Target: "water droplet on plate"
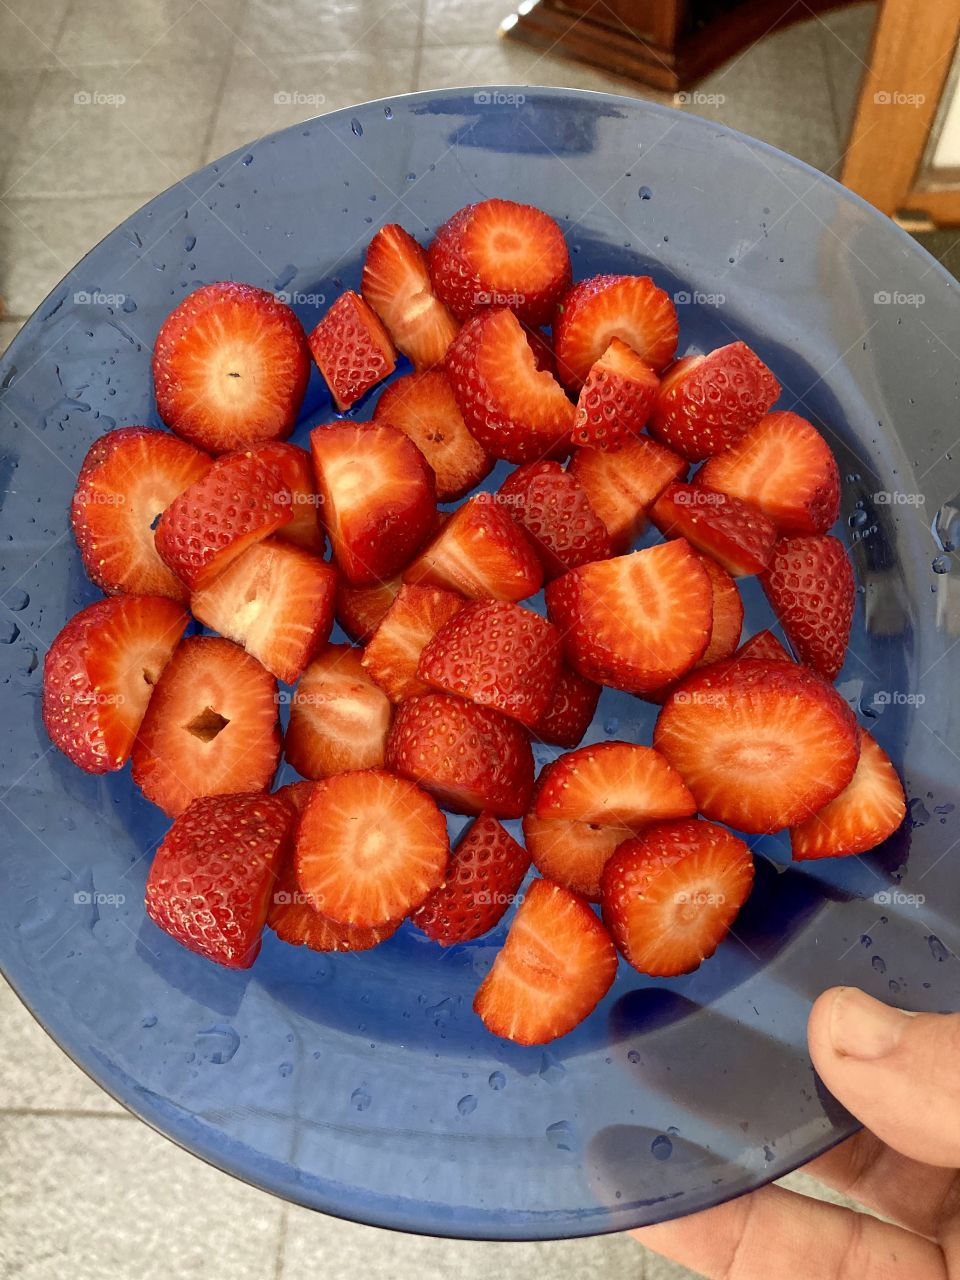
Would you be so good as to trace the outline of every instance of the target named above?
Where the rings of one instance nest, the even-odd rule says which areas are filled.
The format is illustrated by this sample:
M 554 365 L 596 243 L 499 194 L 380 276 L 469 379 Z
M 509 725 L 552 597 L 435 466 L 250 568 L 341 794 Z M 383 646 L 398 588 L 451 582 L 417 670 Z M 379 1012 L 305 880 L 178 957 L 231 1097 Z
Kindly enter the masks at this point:
M 363 128 L 359 120 L 355 117 L 351 119 L 350 125 L 352 133 L 359 138 L 363 136 Z
M 0 643 L 5 644 L 12 644 L 19 637 L 20 633 L 19 627 L 10 619 L 0 620 Z
M 19 588 L 13 588 L 4 596 L 4 601 L 9 609 L 16 612 L 24 610 L 30 604 L 30 598 L 27 592 Z
M 393 110 L 389 105 L 384 107 L 384 115 L 387 120 L 392 120 L 393 116 Z
M 569 1121 L 561 1120 L 548 1126 L 545 1131 L 546 1137 L 557 1150 L 566 1151 L 572 1151 L 575 1138 L 574 1128 Z
M 197 241 L 196 235 L 188 234 L 184 240 L 184 248 L 187 253 L 192 252 L 196 245 Z
M 886 964 L 882 957 L 878 955 L 873 955 L 871 962 L 872 968 L 879 974 L 883 975 L 886 971 Z
M 506 1079 L 504 1074 L 499 1071 L 493 1071 L 488 1078 L 488 1084 L 491 1089 L 495 1091 L 502 1091 L 506 1086 Z
M 540 1059 L 539 1076 L 548 1083 L 554 1084 L 563 1079 L 566 1073 L 563 1064 L 549 1051 L 544 1051 Z
M 651 1152 L 655 1159 L 662 1161 L 670 1158 L 673 1153 L 673 1144 L 670 1138 L 666 1134 L 661 1134 L 655 1138 L 651 1144 Z
M 469 1094 L 460 1098 L 457 1103 L 457 1111 L 462 1116 L 467 1116 L 473 1113 L 476 1109 L 479 1101 L 475 1095 Z
M 931 954 L 936 961 L 941 963 L 947 960 L 949 956 L 949 950 L 938 937 L 934 935 L 930 935 L 927 939 L 928 944 Z
M 628 1050 L 627 1057 L 628 1061 L 632 1064 L 637 1064 L 640 1060 L 640 1055 L 638 1051 L 634 1049 Z
M 197 1035 L 195 1044 L 201 1059 L 214 1065 L 223 1065 L 231 1061 L 240 1046 L 240 1037 L 236 1029 L 227 1024 L 214 1024 L 200 1031 Z
M 353 1091 L 350 1101 L 354 1108 L 359 1111 L 364 1111 L 370 1107 L 372 1100 L 370 1093 L 366 1088 L 361 1086 Z
M 652 199 L 653 192 L 649 186 L 644 185 L 639 188 L 638 193 L 639 198 L 644 201 Z
M 143 1017 L 140 1024 L 143 1029 L 151 1029 L 157 1025 L 158 1019 L 154 1013 Z

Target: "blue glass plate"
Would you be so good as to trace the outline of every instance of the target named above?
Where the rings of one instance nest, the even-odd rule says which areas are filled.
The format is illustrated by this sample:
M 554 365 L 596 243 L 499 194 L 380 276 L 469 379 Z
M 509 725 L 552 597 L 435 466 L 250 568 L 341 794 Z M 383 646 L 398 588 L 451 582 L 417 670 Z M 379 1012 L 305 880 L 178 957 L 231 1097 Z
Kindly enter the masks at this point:
M 960 310 L 950 277 L 898 228 L 826 177 L 763 144 L 692 116 L 609 95 L 508 87 L 424 93 L 360 106 L 266 137 L 188 178 L 133 215 L 92 251 L 38 309 L 0 365 L 2 459 L 0 669 L 3 883 L 0 899 L 0 960 L 11 983 L 61 1047 L 119 1101 L 195 1154 L 252 1183 L 328 1213 L 403 1230 L 479 1238 L 540 1239 L 618 1230 L 703 1208 L 776 1178 L 851 1132 L 855 1124 L 818 1085 L 805 1050 L 805 1019 L 814 996 L 832 983 L 854 983 L 892 1002 L 927 1010 L 959 1008 L 960 880 L 956 871 L 960 599 L 951 551 L 960 504 L 960 463 L 949 453 L 957 430 Z M 365 243 L 381 223 L 399 221 L 424 240 L 459 205 L 493 194 L 540 204 L 568 231 L 577 277 L 603 271 L 649 272 L 677 298 L 683 351 L 745 338 L 784 382 L 782 404 L 814 419 L 834 444 L 844 478 L 842 527 L 862 587 L 841 689 L 905 774 L 911 804 L 908 825 L 872 856 L 793 866 L 782 836 L 757 840 L 758 884 L 731 937 L 698 973 L 669 982 L 647 980 L 626 968 L 588 1022 L 547 1050 L 523 1048 L 490 1037 L 471 1011 L 471 998 L 508 925 L 476 943 L 441 951 L 408 926 L 373 953 L 323 957 L 267 938 L 253 971 L 230 974 L 183 950 L 145 920 L 141 897 L 151 854 L 168 824 L 122 773 L 88 778 L 51 748 L 39 720 L 43 652 L 67 617 L 93 598 L 66 520 L 78 466 L 93 438 L 117 424 L 158 423 L 150 386 L 150 348 L 165 313 L 197 284 L 227 277 L 285 292 L 308 329 L 341 288 L 358 286 Z M 607 689 L 586 740 L 649 738 L 653 708 Z M 315 375 L 295 439 L 331 414 L 328 396 Z M 745 584 L 748 633 L 770 620 L 754 582 Z

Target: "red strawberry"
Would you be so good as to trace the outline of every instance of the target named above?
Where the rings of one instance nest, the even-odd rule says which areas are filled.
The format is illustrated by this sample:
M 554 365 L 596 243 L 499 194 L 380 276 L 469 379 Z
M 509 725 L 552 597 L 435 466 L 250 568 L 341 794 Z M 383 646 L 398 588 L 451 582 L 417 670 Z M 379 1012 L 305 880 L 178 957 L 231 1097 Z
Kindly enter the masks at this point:
M 536 368 L 540 371 L 550 372 L 551 376 L 556 376 L 556 365 L 550 335 L 540 329 L 524 326 L 525 333 L 528 343 L 533 351 Z
M 617 451 L 643 429 L 649 416 L 660 381 L 651 367 L 625 343 L 615 336 L 599 359 L 592 366 L 580 391 L 572 437 L 572 444 L 604 450 Z
M 299 781 L 282 786 L 275 794 L 291 806 L 298 818 L 302 813 L 315 785 L 313 781 Z
M 537 593 L 543 580 L 541 565 L 529 540 L 510 516 L 497 504 L 493 495 L 482 493 L 467 500 L 456 510 L 440 532 L 403 574 L 404 582 L 448 588 L 470 599 L 499 599 L 517 601 Z
M 280 476 L 283 488 L 290 494 L 292 511 L 291 520 L 277 531 L 277 537 L 283 541 L 291 543 L 311 553 L 322 557 L 326 548 L 325 535 L 319 512 L 320 502 L 316 492 L 311 456 L 306 450 L 290 443 L 275 443 L 257 447 L 250 452 L 267 465 L 275 468 Z
M 906 804 L 902 783 L 888 756 L 869 733 L 861 731 L 861 755 L 851 783 L 821 810 L 790 831 L 793 860 L 804 860 L 864 853 L 872 849 L 893 834 L 900 826 L 906 814 Z
M 767 367 L 745 343 L 737 341 L 705 355 L 685 357 L 677 362 L 665 375 L 655 402 L 649 424 L 650 433 L 691 461 L 699 461 L 733 445 L 766 414 L 780 394 L 780 385 Z
M 712 627 L 712 591 L 707 573 L 689 545 L 681 539 L 624 556 L 579 567 L 548 585 L 546 592 L 548 615 L 562 633 L 567 661 L 584 677 L 641 695 L 679 678 L 704 654 Z
M 519 723 L 491 709 L 439 692 L 406 700 L 399 706 L 387 743 L 386 766 L 423 786 L 446 808 L 458 813 L 478 814 L 486 809 L 499 817 L 518 818 L 528 809 L 533 789 L 534 764 L 528 736 Z
M 311 433 L 311 447 L 319 492 L 323 499 L 323 514 L 338 566 L 352 586 L 371 586 L 394 575 L 417 550 L 433 527 L 435 512 L 434 474 L 417 447 L 399 430 L 381 424 L 342 422 L 315 428 Z
M 581 484 L 593 509 L 606 526 L 615 555 L 627 551 L 635 537 L 645 530 L 649 509 L 668 483 L 686 477 L 687 466 L 684 460 L 646 436 L 640 436 L 632 439 L 614 454 L 595 449 L 575 449 L 568 470 Z
M 276 682 L 260 663 L 227 639 L 197 635 L 183 640 L 158 679 L 132 753 L 132 777 L 147 798 L 171 816 L 177 816 L 198 796 L 264 790 L 272 780 L 280 754 L 281 738 L 278 724 Z
M 374 768 L 383 764 L 392 711 L 389 699 L 362 667 L 360 651 L 348 645 L 327 645 L 308 667 L 291 699 L 290 718 L 285 740 L 285 755 L 290 764 L 306 778 L 318 779 L 347 771 Z
M 317 952 L 349 952 L 369 950 L 394 934 L 399 926 L 399 921 L 373 927 L 353 926 L 336 923 L 319 913 L 312 904 L 309 895 L 300 890 L 296 879 L 294 858 L 290 856 L 285 861 L 277 877 L 268 912 L 266 923 L 282 940 L 292 945 L 302 945 Z M 298 786 L 309 788 L 312 795 L 313 783 L 304 783 L 282 788 L 278 796 Z
M 336 600 L 336 620 L 349 637 L 361 645 L 369 642 L 399 591 L 403 582 L 399 576 L 370 587 L 352 587 L 341 578 L 338 582 Z
M 777 532 L 767 517 L 750 504 L 699 485 L 673 483 L 667 486 L 650 510 L 650 520 L 664 535 L 672 538 L 683 537 L 698 550 L 715 560 L 734 577 L 760 573 L 771 561 Z
M 198 447 L 216 454 L 288 437 L 296 421 L 309 378 L 310 361 L 304 332 L 294 312 L 270 293 L 247 284 L 223 282 L 202 286 L 183 300 L 166 319 L 156 339 L 152 365 L 159 415 L 175 432 Z
M 569 748 L 576 747 L 591 724 L 601 692 L 600 686 L 561 663 L 559 676 L 551 698 L 545 711 L 531 727 L 534 735 L 539 741 Z
M 437 500 L 446 502 L 461 498 L 483 479 L 493 467 L 494 461 L 481 447 L 466 428 L 448 379 L 440 369 L 403 376 L 383 389 L 374 411 L 374 420 L 400 429 L 419 448 L 435 473 Z
M 407 585 L 402 587 L 365 649 L 362 660 L 363 667 L 394 703 L 407 698 L 430 692 L 430 686 L 416 674 L 423 649 L 465 604 L 463 598 L 453 593 L 437 588 Z
M 554 577 L 582 564 L 609 557 L 612 553 L 609 537 L 603 522 L 591 506 L 586 493 L 576 477 L 554 460 L 528 463 L 516 469 L 504 480 L 497 497 L 529 536 L 548 577 Z
M 294 684 L 318 649 L 327 641 L 332 627 L 337 574 L 330 564 L 297 548 L 271 538 L 250 547 L 210 583 L 191 595 L 191 610 L 198 621 L 242 646 L 281 681 Z
M 108 432 L 95 441 L 82 464 L 71 506 L 71 522 L 85 568 L 92 581 L 108 594 L 123 592 L 167 596 L 175 600 L 187 600 L 186 588 L 157 555 L 152 525 L 165 508 L 206 473 L 212 463 L 210 457 L 167 432 L 132 426 Z
M 196 797 L 177 819 L 158 848 L 146 884 L 146 910 L 156 925 L 185 947 L 227 968 L 248 969 L 256 959 L 278 868 L 289 850 L 295 818 L 287 804 L 278 797 L 255 793 Z
M 534 812 L 538 818 L 620 826 L 633 826 L 647 822 L 687 816 L 696 812 L 696 804 L 684 781 L 663 756 L 651 747 L 618 741 L 605 741 L 566 753 L 544 768 L 539 778 Z
M 382 770 L 371 769 L 329 777 L 316 787 L 302 815 L 297 833 L 295 867 L 298 884 L 318 910 L 338 924 L 374 928 L 397 921 L 419 906 L 443 880 L 449 857 L 449 843 L 445 820 L 433 799 L 411 782 Z
M 616 975 L 617 957 L 612 941 L 596 915 L 582 897 L 548 880 L 533 881 L 510 926 L 506 941 L 476 994 L 473 1007 L 491 1033 L 523 1045 L 547 1043 L 572 1030 L 590 1014 L 609 989 Z
M 769 629 L 764 629 L 747 639 L 736 652 L 736 657 L 757 660 L 771 660 L 792 661 L 791 656 L 773 633 Z
M 622 844 L 604 868 L 601 879 L 603 919 L 625 959 L 639 972 L 659 977 L 671 977 L 693 971 L 716 951 L 750 892 L 755 872 L 749 846 L 723 827 L 695 819 L 657 824 Z
M 74 616 L 58 634 L 45 655 L 42 710 L 44 724 L 52 742 L 80 768 L 95 774 L 121 768 L 128 758 L 154 688 L 187 623 L 189 617 L 177 603 L 164 597 L 126 595 L 93 603 Z
M 483 813 L 472 823 L 455 848 L 443 882 L 411 917 L 412 922 L 434 941 L 446 946 L 473 940 L 493 928 L 514 900 L 530 864 L 529 854 L 490 813 Z
M 379 230 L 368 245 L 361 284 L 363 297 L 383 321 L 396 347 L 408 357 L 417 369 L 426 369 L 442 360 L 459 327 L 455 319 L 433 292 L 425 254 L 418 242 L 398 224 L 389 224 Z
M 561 230 L 553 218 L 535 207 L 501 199 L 491 199 L 462 208 L 440 227 L 429 249 L 429 265 L 435 291 L 459 320 L 465 320 L 483 308 L 508 306 L 524 322 L 535 327 L 550 322 L 558 298 L 571 282 L 570 256 Z
M 483 449 L 494 456 L 516 463 L 564 453 L 569 451 L 575 408 L 551 373 L 537 369 L 534 352 L 520 323 L 511 311 L 501 308 L 486 310 L 465 325 L 447 351 L 446 370 L 466 426 Z
M 836 462 L 826 441 L 811 424 L 794 413 L 777 412 L 766 415 L 734 444 L 706 462 L 697 474 L 695 482 L 750 502 L 771 520 L 780 534 L 785 536 L 825 533 L 838 518 L 840 505 L 840 480 Z
M 596 902 L 600 902 L 600 878 L 603 868 L 618 846 L 635 834 L 631 827 L 557 819 L 541 819 L 532 811 L 523 817 L 524 839 L 532 860 L 541 875 Z
M 596 276 L 578 283 L 561 299 L 553 325 L 554 345 L 559 379 L 571 390 L 578 391 L 585 381 L 592 367 L 608 348 L 613 338 L 619 338 L 656 371 L 660 371 L 672 358 L 676 349 L 678 334 L 677 315 L 671 298 L 648 277 L 609 274 Z
M 761 584 L 799 661 L 812 668 L 831 681 L 837 677 L 843 665 L 850 633 L 855 599 L 855 585 L 852 566 L 843 544 L 831 535 L 784 537 L 777 541 L 769 568 L 761 576 Z
M 806 668 L 783 662 L 736 658 L 698 670 L 683 681 L 659 713 L 653 743 L 683 777 L 704 816 L 754 834 L 764 833 L 799 824 L 823 807 L 850 782 L 859 756 L 859 730 L 849 706 L 829 684 Z
M 250 453 L 237 453 L 218 458 L 205 474 L 171 503 L 161 517 L 154 533 L 156 549 L 165 564 L 193 591 L 207 584 L 248 547 L 289 523 L 292 515 L 291 497 L 277 469 Z
M 339 297 L 308 336 L 310 352 L 326 382 L 336 408 L 342 411 L 348 409 L 374 385 L 389 375 L 396 367 L 396 353 L 387 331 L 374 312 L 360 296 L 351 290 Z

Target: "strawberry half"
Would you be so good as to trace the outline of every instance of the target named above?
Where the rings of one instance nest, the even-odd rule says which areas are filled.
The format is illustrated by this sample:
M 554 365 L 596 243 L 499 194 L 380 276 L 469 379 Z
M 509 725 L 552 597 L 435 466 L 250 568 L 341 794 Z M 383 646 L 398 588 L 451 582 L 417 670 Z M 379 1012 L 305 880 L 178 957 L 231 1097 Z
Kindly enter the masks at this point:
M 378 767 L 383 764 L 392 711 L 388 697 L 363 668 L 360 651 L 348 645 L 327 645 L 308 667 L 291 699 L 290 717 L 285 740 L 285 755 L 290 764 L 305 778 L 318 779 L 344 772 Z
M 593 277 L 576 284 L 561 298 L 553 324 L 554 344 L 559 380 L 570 389 L 579 392 L 593 366 L 607 349 L 614 338 L 619 338 L 658 373 L 671 360 L 676 350 L 678 331 L 676 310 L 670 297 L 648 277 L 608 274 Z
M 460 326 L 433 291 L 425 253 L 415 239 L 398 224 L 389 224 L 379 230 L 368 245 L 362 276 L 362 296 L 384 323 L 397 349 L 407 356 L 417 369 L 426 369 L 440 362 Z
M 287 856 L 277 876 L 268 911 L 266 925 L 282 940 L 292 945 L 301 945 L 318 952 L 350 952 L 370 950 L 393 935 L 399 926 L 399 921 L 373 927 L 343 925 L 330 920 L 315 909 L 310 900 L 310 896 L 300 889 L 296 877 L 294 856 Z M 313 789 L 312 783 L 291 784 Z M 282 796 L 291 787 L 284 787 L 277 795 Z
M 93 443 L 82 464 L 71 506 L 71 522 L 87 575 L 107 594 L 130 593 L 167 596 L 175 600 L 186 600 L 187 590 L 160 558 L 155 546 L 153 527 L 158 516 L 189 487 L 202 478 L 211 465 L 210 457 L 169 433 L 137 426 L 110 431 Z
M 531 727 L 532 733 L 539 741 L 568 748 L 576 747 L 589 727 L 595 713 L 601 690 L 599 685 L 587 679 L 561 662 L 559 675 L 550 700 L 544 712 Z
M 183 300 L 165 320 L 155 342 L 152 365 L 158 410 L 163 421 L 180 436 L 208 452 L 224 453 L 288 436 L 296 421 L 309 378 L 310 363 L 305 334 L 294 312 L 271 293 L 244 283 L 220 282 L 200 287 Z
M 889 757 L 869 733 L 861 730 L 861 753 L 852 779 L 846 788 L 817 813 L 789 831 L 793 859 L 798 861 L 864 853 L 874 848 L 897 830 L 906 816 L 906 802 L 902 783 Z
M 532 812 L 523 817 L 524 839 L 532 861 L 542 876 L 580 894 L 594 902 L 600 902 L 600 879 L 603 868 L 618 846 L 635 834 L 630 827 L 559 819 L 542 819 Z
M 561 228 L 548 214 L 532 206 L 501 199 L 491 199 L 462 208 L 440 227 L 428 251 L 430 272 L 436 293 L 459 320 L 465 320 L 483 308 L 508 307 L 524 322 L 534 327 L 550 323 L 557 300 L 570 283 L 571 267 L 569 252 Z
M 399 576 L 369 587 L 352 587 L 341 578 L 338 582 L 336 598 L 336 620 L 348 636 L 359 644 L 365 644 L 370 640 L 401 588 L 402 580 Z
M 530 864 L 529 854 L 490 813 L 480 815 L 469 827 L 455 847 L 443 882 L 411 916 L 411 922 L 434 941 L 446 946 L 473 940 L 492 929 L 513 902 Z
M 311 456 L 307 450 L 288 443 L 274 443 L 257 447 L 249 452 L 279 473 L 283 488 L 290 494 L 292 513 L 290 521 L 277 530 L 277 537 L 322 558 L 326 548 L 326 539 L 319 512 L 320 502 L 316 491 Z
M 647 822 L 687 816 L 696 812 L 696 802 L 679 774 L 654 748 L 626 742 L 608 741 L 568 752 L 544 768 L 539 778 L 534 812 L 538 818 L 631 827 Z
M 733 578 L 709 556 L 703 556 L 700 561 L 710 580 L 713 605 L 713 613 L 710 637 L 706 650 L 695 666 L 701 666 L 728 658 L 735 652 L 740 641 L 744 615 L 744 607 L 739 591 Z
M 78 613 L 65 625 L 49 647 L 44 662 L 42 713 L 45 728 L 55 746 L 80 768 L 92 774 L 120 769 L 129 757 L 154 688 L 187 625 L 188 615 L 175 601 L 163 597 L 126 595 L 95 602 Z
M 756 835 L 800 824 L 834 798 L 851 780 L 859 754 L 859 730 L 849 706 L 828 683 L 810 670 L 791 663 L 736 658 L 695 671 L 669 698 L 658 716 L 653 743 L 683 777 L 704 816 Z
M 613 552 L 604 523 L 590 505 L 586 492 L 575 475 L 566 470 L 556 461 L 528 462 L 507 476 L 496 497 L 527 533 L 540 559 L 547 577 L 554 577 L 582 564 L 608 558 Z
M 438 588 L 404 585 L 400 590 L 365 649 L 362 659 L 362 666 L 395 703 L 430 691 L 430 686 L 418 677 L 417 670 L 423 650 L 464 605 L 463 597 Z
M 518 818 L 528 809 L 533 790 L 534 764 L 528 735 L 519 723 L 494 710 L 445 694 L 438 693 L 408 699 L 399 706 L 387 743 L 386 765 L 400 774 L 420 784 L 446 808 L 457 813 L 478 814 L 485 810 L 504 818 Z
M 799 661 L 811 667 L 829 680 L 835 680 L 844 663 L 852 622 L 856 590 L 851 562 L 842 543 L 830 535 L 783 537 L 776 544 L 769 567 L 761 576 L 761 584 Z
M 227 968 L 248 969 L 256 959 L 279 865 L 288 854 L 295 820 L 289 806 L 279 797 L 254 793 L 199 797 L 178 817 L 157 850 L 146 883 L 146 911 L 157 926 L 187 948 Z
M 646 528 L 649 509 L 666 486 L 672 481 L 685 478 L 688 466 L 682 458 L 646 436 L 639 436 L 631 440 L 613 454 L 595 449 L 575 449 L 569 465 L 569 473 L 577 479 L 585 491 L 590 504 L 607 529 L 614 553 L 620 554 L 628 550 L 633 541 Z
M 671 977 L 692 971 L 713 954 L 726 935 L 751 890 L 754 877 L 753 859 L 747 844 L 726 829 L 709 822 L 694 820 L 659 823 L 622 844 L 606 865 L 601 876 L 602 917 L 623 957 L 639 972 L 658 977 Z
M 691 461 L 699 461 L 733 445 L 768 412 L 780 394 L 780 385 L 770 370 L 745 343 L 738 341 L 704 355 L 689 356 L 677 361 L 665 374 L 649 421 L 649 433 Z
M 613 984 L 618 960 L 613 943 L 597 916 L 582 897 L 548 880 L 535 880 L 530 886 L 510 926 L 505 943 L 476 994 L 473 1007 L 491 1034 L 525 1045 L 548 1043 L 571 1030 L 589 1015 Z
M 747 639 L 736 652 L 735 657 L 758 660 L 770 660 L 793 661 L 791 656 L 772 631 L 765 629 Z
M 392 373 L 396 365 L 396 353 L 388 333 L 370 306 L 355 292 L 347 291 L 336 300 L 308 337 L 309 350 L 327 385 L 336 408 L 341 411 L 348 409 L 374 385 Z
M 323 514 L 337 564 L 352 586 L 369 586 L 393 576 L 414 554 L 432 529 L 435 516 L 434 474 L 420 451 L 400 430 L 381 424 L 343 422 L 317 427 L 311 433 L 311 447 L 318 488 L 323 500 Z
M 401 919 L 420 905 L 443 880 L 449 857 L 449 843 L 445 819 L 432 798 L 411 782 L 381 769 L 339 774 L 316 785 L 302 815 L 296 837 L 295 871 L 299 887 L 325 916 L 342 925 L 376 928 Z
M 513 311 L 501 308 L 488 310 L 466 323 L 448 350 L 445 367 L 466 426 L 482 448 L 495 457 L 517 463 L 568 452 L 575 409 L 552 374 L 537 368 L 536 358 L 524 330 Z
M 580 391 L 572 435 L 572 444 L 602 450 L 616 451 L 642 430 L 648 420 L 659 385 L 659 379 L 653 369 L 630 347 L 615 336 L 605 351 L 591 368 Z
M 674 483 L 667 486 L 650 510 L 650 519 L 666 537 L 682 537 L 705 555 L 713 558 L 734 577 L 758 574 L 771 562 L 777 532 L 768 518 L 750 504 L 702 485 Z

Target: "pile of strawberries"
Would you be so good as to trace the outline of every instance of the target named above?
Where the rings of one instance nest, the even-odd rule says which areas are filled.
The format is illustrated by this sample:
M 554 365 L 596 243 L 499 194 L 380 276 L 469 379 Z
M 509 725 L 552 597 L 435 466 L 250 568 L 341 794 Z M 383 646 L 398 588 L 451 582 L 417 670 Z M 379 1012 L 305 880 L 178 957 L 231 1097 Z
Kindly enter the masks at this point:
M 646 276 L 602 275 L 574 284 L 562 230 L 542 211 L 496 198 L 462 209 L 440 228 L 426 253 L 401 226 L 384 226 L 368 246 L 360 294 L 344 291 L 307 337 L 293 312 L 268 292 L 240 283 L 207 284 L 188 296 L 161 326 L 152 362 L 159 412 L 171 431 L 122 427 L 94 443 L 78 476 L 71 521 L 87 573 L 106 595 L 66 624 L 46 656 L 43 713 L 51 740 L 81 768 L 97 774 L 126 764 L 144 795 L 174 820 L 150 870 L 145 903 L 152 920 L 185 945 L 225 966 L 252 965 L 265 923 L 286 941 L 324 951 L 372 948 L 407 920 L 444 947 L 486 934 L 516 898 L 532 861 L 537 870 L 474 1004 L 491 1032 L 525 1044 L 553 1040 L 585 1018 L 613 983 L 619 952 L 638 972 L 659 977 L 690 972 L 717 949 L 753 885 L 748 836 L 788 828 L 795 859 L 863 853 L 891 834 L 904 818 L 904 792 L 888 758 L 831 685 L 843 663 L 854 608 L 854 576 L 843 545 L 827 531 L 838 518 L 840 485 L 833 454 L 815 427 L 794 413 L 771 411 L 781 386 L 744 342 L 675 360 L 679 328 L 672 300 Z M 314 360 L 342 413 L 395 370 L 399 351 L 414 367 L 384 388 L 368 422 L 341 416 L 310 431 L 310 453 L 285 441 L 296 423 Z M 604 685 L 661 705 L 651 745 L 616 740 L 580 747 Z M 744 609 L 736 580 L 757 574 L 793 654 L 768 630 L 740 643 Z M 443 810 L 478 816 L 451 853 Z M 517 465 L 497 491 L 471 494 L 500 458 Z M 535 780 L 532 738 L 565 749 Z M 269 795 L 281 754 L 306 779 Z M 663 540 L 631 552 L 650 520 Z M 545 587 L 546 616 L 522 605 Z M 501 824 L 522 817 L 525 848 Z M 329 644 L 334 619 L 355 644 Z M 281 736 L 278 705 L 291 700 L 288 730 Z M 212 634 L 184 634 L 192 617 Z

